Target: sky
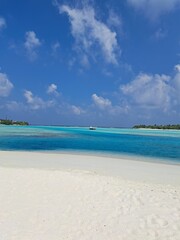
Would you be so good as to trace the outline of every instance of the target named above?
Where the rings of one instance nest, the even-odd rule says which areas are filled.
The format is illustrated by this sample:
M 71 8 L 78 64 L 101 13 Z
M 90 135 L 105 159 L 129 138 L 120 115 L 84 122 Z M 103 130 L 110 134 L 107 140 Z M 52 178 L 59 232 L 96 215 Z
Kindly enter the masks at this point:
M 82 126 L 130 127 L 136 124 L 176 124 L 180 122 L 180 0 L 85 0 L 81 1 L 55 0 L 0 0 L 0 118 L 4 118 L 27 121 L 31 124 Z

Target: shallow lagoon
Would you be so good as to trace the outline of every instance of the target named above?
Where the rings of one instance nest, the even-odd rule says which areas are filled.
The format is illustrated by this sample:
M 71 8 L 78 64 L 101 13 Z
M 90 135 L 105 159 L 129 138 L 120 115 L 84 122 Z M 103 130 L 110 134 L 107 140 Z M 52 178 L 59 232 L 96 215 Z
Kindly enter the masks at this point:
M 98 128 L 94 131 L 90 131 L 88 127 L 67 127 L 45 126 L 4 126 L 0 125 L 0 150 L 43 151 L 72 151 L 96 153 L 120 155 L 126 155 L 159 158 L 166 160 L 172 160 L 180 163 L 180 130 L 158 130 L 136 129 L 105 128 Z

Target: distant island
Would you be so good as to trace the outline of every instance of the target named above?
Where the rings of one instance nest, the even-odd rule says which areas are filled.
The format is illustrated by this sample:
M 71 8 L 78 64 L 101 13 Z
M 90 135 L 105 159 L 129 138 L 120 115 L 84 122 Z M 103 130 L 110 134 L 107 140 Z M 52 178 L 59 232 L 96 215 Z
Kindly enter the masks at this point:
M 29 125 L 29 123 L 25 121 L 15 121 L 7 119 L 0 119 L 0 124 L 7 125 L 19 125 L 24 126 Z
M 158 125 L 154 124 L 156 125 L 136 125 L 132 127 L 137 129 L 138 128 L 153 129 L 164 129 L 162 130 L 169 129 L 176 130 L 180 130 L 180 124 L 172 125 L 168 124 L 170 125 Z

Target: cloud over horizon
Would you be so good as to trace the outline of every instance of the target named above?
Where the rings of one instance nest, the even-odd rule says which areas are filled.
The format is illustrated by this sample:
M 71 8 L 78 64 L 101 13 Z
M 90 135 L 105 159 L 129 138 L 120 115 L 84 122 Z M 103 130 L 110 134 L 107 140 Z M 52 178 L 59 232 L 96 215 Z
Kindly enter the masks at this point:
M 96 95 L 98 94 L 93 94 L 92 97 L 92 99 L 96 106 L 102 110 L 106 110 L 104 109 L 111 107 L 112 105 L 110 100 L 106 98 L 104 98 L 100 96 Z
M 80 115 L 86 112 L 82 109 L 82 108 L 78 106 L 73 105 L 71 106 L 72 112 L 76 115 Z
M 163 74 L 162 75 L 156 74 L 139 73 L 132 81 L 126 84 L 120 86 L 120 90 L 128 100 L 131 105 L 138 106 L 143 108 L 152 109 L 160 109 L 164 111 L 176 109 L 175 108 L 180 105 L 180 94 L 179 96 L 180 88 L 180 65 L 176 65 L 174 68 L 176 72 L 171 76 Z
M 0 73 L 0 97 L 8 97 L 10 93 L 14 86 L 13 85 L 9 79 L 8 78 L 6 74 L 2 73 Z
M 41 98 L 37 96 L 34 96 L 32 92 L 27 90 L 24 91 L 24 96 L 26 100 L 27 103 L 32 110 L 44 109 L 50 107 L 52 107 L 54 105 L 54 101 L 53 100 L 49 101 L 45 101 Z

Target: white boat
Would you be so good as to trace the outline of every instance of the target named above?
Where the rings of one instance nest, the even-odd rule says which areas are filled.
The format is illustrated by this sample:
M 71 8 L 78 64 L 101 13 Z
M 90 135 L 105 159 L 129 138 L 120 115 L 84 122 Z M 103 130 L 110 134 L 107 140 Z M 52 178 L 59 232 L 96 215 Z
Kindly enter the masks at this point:
M 89 129 L 90 130 L 96 130 L 96 127 L 94 127 L 90 126 Z

